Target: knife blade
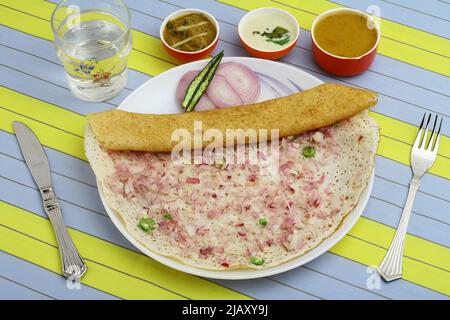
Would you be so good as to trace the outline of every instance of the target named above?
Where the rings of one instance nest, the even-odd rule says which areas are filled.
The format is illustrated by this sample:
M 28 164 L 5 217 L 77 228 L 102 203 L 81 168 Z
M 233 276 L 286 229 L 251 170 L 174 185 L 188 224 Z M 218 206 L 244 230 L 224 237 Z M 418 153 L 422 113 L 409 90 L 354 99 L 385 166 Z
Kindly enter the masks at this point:
M 70 236 L 64 223 L 59 201 L 53 190 L 48 159 L 40 142 L 32 130 L 22 122 L 14 121 L 12 125 L 17 137 L 19 145 L 27 166 L 40 192 L 43 201 L 44 209 L 52 225 L 58 244 L 61 260 L 63 275 L 67 278 L 73 281 L 77 281 L 84 275 L 87 270 L 87 266 L 76 248 Z
M 43 149 L 43 148 L 35 134 L 23 123 L 16 121 L 13 124 L 13 128 L 16 134 L 19 144 L 21 150 L 31 174 L 39 189 L 43 189 L 51 187 L 50 169 L 48 159 Z

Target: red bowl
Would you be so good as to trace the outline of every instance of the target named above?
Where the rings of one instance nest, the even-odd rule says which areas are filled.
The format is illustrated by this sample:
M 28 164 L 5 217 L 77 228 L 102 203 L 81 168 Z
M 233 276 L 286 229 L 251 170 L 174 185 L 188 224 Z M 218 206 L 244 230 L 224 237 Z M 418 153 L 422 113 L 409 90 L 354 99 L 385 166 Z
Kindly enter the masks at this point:
M 240 40 L 247 52 L 253 56 L 260 58 L 271 60 L 279 59 L 289 53 L 295 46 L 299 37 L 299 27 L 296 18 L 286 11 L 277 8 L 267 7 L 255 9 L 250 11 L 242 17 L 238 25 L 238 32 Z M 248 20 L 251 16 L 257 14 L 274 14 L 283 15 L 284 19 L 289 20 L 295 27 L 296 33 L 293 41 L 286 47 L 274 50 L 268 50 L 260 49 L 247 43 L 242 35 L 243 31 L 243 27 Z
M 264 59 L 273 60 L 279 59 L 287 54 L 295 47 L 296 43 L 296 41 L 291 43 L 290 45 L 280 50 L 274 51 L 265 51 L 259 50 L 254 47 L 249 46 L 240 36 L 240 39 L 244 47 L 248 53 L 255 57 Z
M 181 9 L 170 14 L 162 23 L 160 29 L 160 38 L 164 47 L 168 54 L 179 60 L 183 62 L 190 62 L 202 59 L 208 57 L 217 45 L 219 38 L 219 31 L 220 33 L 219 25 L 216 19 L 211 15 L 205 11 L 197 9 Z M 163 33 L 165 27 L 169 20 L 185 15 L 189 14 L 191 13 L 197 13 L 202 14 L 208 18 L 212 22 L 216 28 L 216 36 L 212 43 L 205 48 L 201 50 L 193 52 L 189 52 L 178 50 L 173 48 L 164 40 Z
M 311 28 L 312 50 L 313 56 L 317 64 L 328 73 L 339 76 L 351 76 L 356 75 L 368 69 L 372 63 L 375 57 L 381 33 L 378 24 L 367 14 L 357 10 L 345 8 L 339 8 L 327 11 L 319 15 L 314 21 Z M 332 54 L 322 49 L 318 44 L 314 36 L 314 30 L 316 23 L 326 16 L 334 14 L 338 12 L 342 12 L 344 11 L 354 13 L 365 16 L 372 21 L 377 31 L 377 40 L 374 46 L 369 51 L 362 55 L 357 57 L 343 57 Z

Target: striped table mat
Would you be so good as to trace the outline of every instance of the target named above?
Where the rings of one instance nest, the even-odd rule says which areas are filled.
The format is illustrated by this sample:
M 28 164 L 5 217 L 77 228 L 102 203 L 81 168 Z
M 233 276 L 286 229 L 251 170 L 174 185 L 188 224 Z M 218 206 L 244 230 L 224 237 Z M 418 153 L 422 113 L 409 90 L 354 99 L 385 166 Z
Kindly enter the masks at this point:
M 439 0 L 418 1 L 404 0 L 301 0 L 254 0 L 250 1 L 230 0 L 213 1 L 197 0 L 125 0 L 132 14 L 133 46 L 129 61 L 129 80 L 127 86 L 119 96 L 104 102 L 93 104 L 78 100 L 68 90 L 62 65 L 56 57 L 49 20 L 57 1 L 31 0 L 0 0 L 0 299 L 41 299 L 448 299 L 450 295 L 450 98 L 450 3 Z M 286 273 L 261 279 L 245 281 L 215 281 L 184 274 L 166 267 L 141 254 L 124 239 L 111 223 L 100 202 L 94 177 L 86 160 L 83 149 L 83 129 L 86 113 L 114 108 L 133 90 L 148 79 L 177 65 L 176 61 L 165 53 L 159 40 L 159 26 L 168 14 L 181 8 L 192 7 L 204 9 L 214 15 L 220 23 L 221 38 L 215 52 L 225 50 L 226 56 L 247 56 L 237 37 L 237 22 L 248 10 L 269 6 L 289 10 L 298 20 L 302 30 L 299 41 L 292 53 L 280 60 L 308 72 L 324 81 L 343 83 L 379 92 L 379 104 L 370 112 L 381 126 L 381 140 L 376 160 L 376 173 L 373 191 L 365 212 L 352 230 L 331 250 L 312 262 Z M 314 18 L 323 11 L 344 6 L 365 10 L 370 6 L 380 10 L 382 35 L 378 55 L 370 70 L 359 76 L 348 78 L 331 77 L 318 68 L 311 59 L 310 27 Z M 61 276 L 59 257 L 55 239 L 35 185 L 25 165 L 11 127 L 12 120 L 23 121 L 34 130 L 45 147 L 50 162 L 55 189 L 61 201 L 66 222 L 77 245 L 89 268 L 80 288 L 70 287 Z M 426 110 L 444 116 L 443 136 L 435 165 L 424 177 L 414 205 L 406 242 L 403 279 L 389 284 L 378 281 L 373 268 L 380 263 L 391 241 L 406 198 L 410 176 L 409 155 L 419 121 Z

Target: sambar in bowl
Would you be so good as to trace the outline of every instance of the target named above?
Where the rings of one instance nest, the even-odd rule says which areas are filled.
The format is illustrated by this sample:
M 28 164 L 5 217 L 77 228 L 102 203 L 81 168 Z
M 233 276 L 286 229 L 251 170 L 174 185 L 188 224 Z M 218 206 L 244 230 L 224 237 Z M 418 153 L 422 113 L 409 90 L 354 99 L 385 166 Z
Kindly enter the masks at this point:
M 332 74 L 342 76 L 350 76 L 358 74 L 368 69 L 372 62 L 375 56 L 380 37 L 380 31 L 379 27 L 373 18 L 367 14 L 357 10 L 345 8 L 340 8 L 327 11 L 318 16 L 314 21 L 311 30 L 311 34 L 313 46 L 313 55 L 316 62 L 322 69 Z

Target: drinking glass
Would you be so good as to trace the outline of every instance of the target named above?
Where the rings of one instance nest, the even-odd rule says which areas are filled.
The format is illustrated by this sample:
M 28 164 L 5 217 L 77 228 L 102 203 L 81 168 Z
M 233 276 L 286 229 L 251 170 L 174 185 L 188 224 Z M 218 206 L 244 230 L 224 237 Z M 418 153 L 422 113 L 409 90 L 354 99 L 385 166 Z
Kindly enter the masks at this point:
M 103 101 L 116 95 L 125 86 L 127 79 L 127 62 L 132 43 L 130 24 L 130 15 L 127 8 L 121 0 L 65 0 L 56 7 L 52 15 L 51 22 L 57 54 L 64 66 L 68 80 L 69 86 L 74 95 L 83 100 L 90 101 Z

